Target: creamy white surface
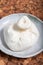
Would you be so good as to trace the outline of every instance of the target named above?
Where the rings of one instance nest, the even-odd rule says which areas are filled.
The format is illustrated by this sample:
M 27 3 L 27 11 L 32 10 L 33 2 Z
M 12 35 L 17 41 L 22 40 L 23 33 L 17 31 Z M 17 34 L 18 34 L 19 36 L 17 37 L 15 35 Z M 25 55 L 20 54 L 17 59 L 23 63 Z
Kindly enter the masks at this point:
M 23 16 L 18 22 L 18 24 L 17 24 L 20 28 L 25 29 L 29 28 L 31 25 L 30 19 L 26 16 Z
M 29 20 L 27 16 L 23 16 L 17 24 L 21 29 L 26 29 L 26 30 L 21 32 L 13 29 L 14 24 L 9 25 L 9 26 L 4 28 L 4 38 L 7 45 L 11 50 L 15 51 L 19 51 L 29 48 L 34 44 L 36 43 L 39 37 L 39 32 L 37 28 L 33 22 L 30 21 L 32 20 Z M 24 22 L 24 21 L 26 21 L 25 25 Z

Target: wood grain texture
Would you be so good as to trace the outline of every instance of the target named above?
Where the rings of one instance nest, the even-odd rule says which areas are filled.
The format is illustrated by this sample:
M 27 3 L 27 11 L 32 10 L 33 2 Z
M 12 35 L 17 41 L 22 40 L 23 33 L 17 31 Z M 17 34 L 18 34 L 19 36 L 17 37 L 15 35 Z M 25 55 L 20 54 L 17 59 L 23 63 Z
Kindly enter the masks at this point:
M 42 20 L 43 20 L 43 0 L 0 0 L 0 18 L 1 18 L 10 14 L 15 13 L 30 13 L 38 17 Z M 25 59 L 23 59 L 19 58 L 21 59 L 13 57 L 6 54 L 0 51 L 0 65 L 43 65 L 43 52 L 42 52 L 34 57 Z
M 0 0 L 0 18 L 1 18 L 7 15 L 14 13 L 20 13 L 21 12 L 26 13 L 30 13 L 38 17 L 43 20 L 43 0 L 22 0 L 24 1 L 20 0 Z
M 43 52 L 42 52 L 39 54 L 33 57 L 27 58 L 26 59 L 18 58 L 7 55 L 4 53 L 0 51 L 0 65 L 43 65 Z

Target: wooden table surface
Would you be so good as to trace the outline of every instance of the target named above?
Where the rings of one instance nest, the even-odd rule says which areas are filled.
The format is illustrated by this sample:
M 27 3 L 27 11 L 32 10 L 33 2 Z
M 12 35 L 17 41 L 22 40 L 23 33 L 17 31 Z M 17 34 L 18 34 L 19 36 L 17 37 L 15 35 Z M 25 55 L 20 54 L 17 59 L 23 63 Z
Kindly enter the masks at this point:
M 42 20 L 43 20 L 43 0 L 0 0 L 0 19 L 3 17 L 13 13 L 30 13 L 38 17 Z M 19 58 L 21 59 L 13 57 L 6 54 L 0 51 L 0 65 L 43 65 L 43 52 L 42 52 L 39 54 L 31 58 L 23 59 Z

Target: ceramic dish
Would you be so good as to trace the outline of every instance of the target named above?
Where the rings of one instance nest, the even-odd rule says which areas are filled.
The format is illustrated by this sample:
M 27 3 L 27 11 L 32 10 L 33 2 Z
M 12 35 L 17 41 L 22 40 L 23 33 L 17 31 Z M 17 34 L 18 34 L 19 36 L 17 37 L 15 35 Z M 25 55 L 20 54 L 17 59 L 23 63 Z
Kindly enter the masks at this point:
M 26 58 L 34 56 L 38 54 L 43 51 L 43 22 L 38 18 L 30 14 L 23 13 L 20 13 L 16 14 L 12 14 L 8 16 L 4 17 L 1 19 L 0 20 L 0 50 L 9 55 L 16 57 L 22 58 Z M 30 21 L 34 22 L 38 29 L 40 33 L 40 36 L 38 42 L 30 48 L 26 50 L 19 52 L 15 52 L 10 50 L 6 45 L 4 41 L 3 34 L 3 28 L 4 28 L 6 24 L 9 24 L 7 23 L 14 21 L 12 22 L 16 22 L 23 16 L 25 15 L 27 16 L 32 20 Z

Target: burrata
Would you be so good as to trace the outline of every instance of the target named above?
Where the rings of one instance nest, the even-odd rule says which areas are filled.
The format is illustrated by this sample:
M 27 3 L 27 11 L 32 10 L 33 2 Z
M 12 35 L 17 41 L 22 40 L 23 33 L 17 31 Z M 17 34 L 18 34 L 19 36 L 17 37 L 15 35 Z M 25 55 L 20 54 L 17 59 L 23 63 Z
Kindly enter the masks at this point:
M 6 44 L 11 50 L 16 51 L 22 51 L 27 49 L 28 48 L 32 47 L 37 41 L 39 37 L 39 32 L 36 26 L 27 16 L 25 16 L 21 17 L 21 18 L 18 22 L 7 25 L 4 29 L 4 39 Z

